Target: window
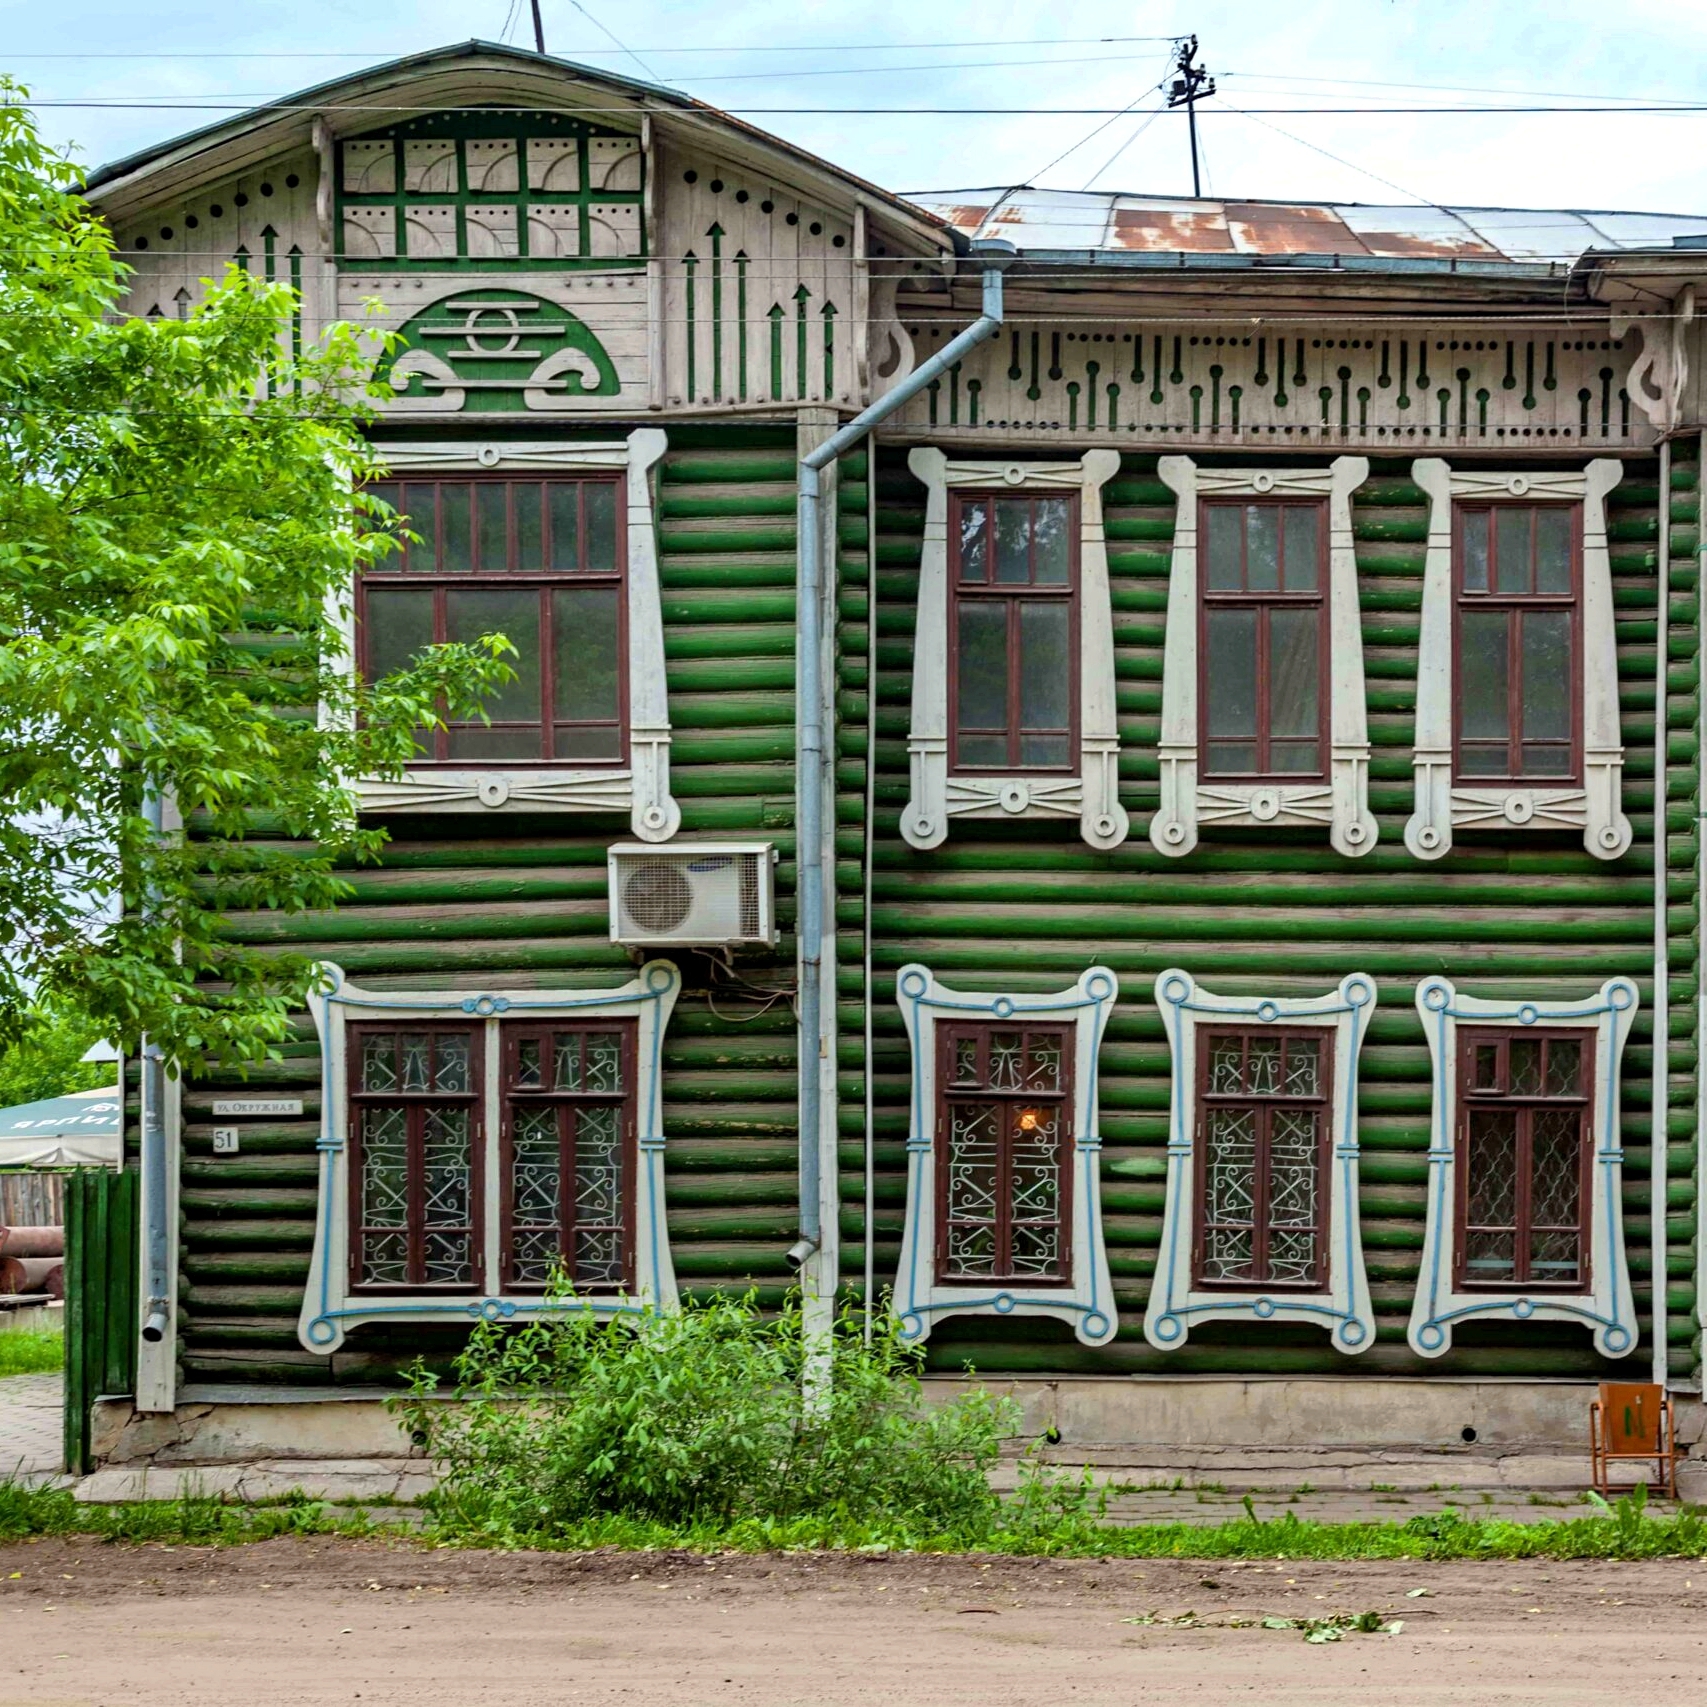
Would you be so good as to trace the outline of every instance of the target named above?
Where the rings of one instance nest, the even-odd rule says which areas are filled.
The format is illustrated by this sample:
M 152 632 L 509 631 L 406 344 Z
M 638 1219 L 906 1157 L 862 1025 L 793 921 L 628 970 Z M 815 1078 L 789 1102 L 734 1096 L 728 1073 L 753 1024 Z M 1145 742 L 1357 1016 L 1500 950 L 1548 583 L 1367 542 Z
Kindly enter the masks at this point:
M 938 1273 L 946 1283 L 977 1279 L 1023 1280 L 1035 1284 L 1061 1284 L 1069 1278 L 1067 1199 L 1070 1188 L 1068 1125 L 1071 1106 L 1070 1032 L 1060 1027 L 950 1027 L 938 1041 L 942 1091 Z
M 1588 1198 L 1590 1070 L 1582 1034 L 1459 1029 L 1460 1079 L 1458 1285 L 1582 1290 L 1587 1285 L 1584 1208 Z
M 1507 779 L 1567 783 L 1579 777 L 1578 729 L 1580 505 L 1456 505 L 1457 774 L 1461 780 Z
M 952 504 L 954 646 L 950 695 L 954 708 L 952 768 L 1041 771 L 1074 769 L 1077 762 L 1077 502 L 1075 496 L 1016 496 L 956 492 Z
M 1323 664 L 1329 655 L 1325 506 L 1319 502 L 1267 503 L 1204 502 L 1201 523 L 1204 545 L 1201 654 L 1202 777 L 1325 777 L 1330 701 Z
M 627 1285 L 632 1235 L 633 1026 L 573 1026 L 504 1025 L 503 1142 L 502 1146 L 504 1281 L 509 1290 L 542 1289 L 559 1268 L 579 1289 Z
M 322 963 L 309 1003 L 321 1044 L 320 1210 L 298 1328 L 301 1345 L 317 1355 L 337 1351 L 352 1326 L 375 1321 L 525 1321 L 572 1308 L 609 1316 L 675 1306 L 677 1296 L 665 1214 L 662 1115 L 662 1039 L 682 983 L 675 964 L 655 959 L 614 989 L 374 992 L 351 985 L 337 966 Z M 554 1295 L 558 1275 L 572 1284 L 572 1296 Z
M 489 724 L 476 716 L 419 736 L 423 763 L 619 764 L 626 758 L 624 533 L 621 491 L 613 479 L 487 478 L 382 482 L 373 491 L 401 512 L 416 539 L 361 577 L 357 612 L 360 667 L 369 681 L 404 666 L 426 645 L 502 632 L 517 650 L 510 662 L 517 678 L 486 701 Z
M 1201 1155 L 1196 1271 L 1199 1285 L 1317 1288 L 1322 1280 L 1322 1207 L 1326 1199 L 1327 1125 L 1332 1038 L 1330 1033 L 1265 1031 L 1209 1031 L 1200 1036 L 1201 1083 L 1199 1095 Z

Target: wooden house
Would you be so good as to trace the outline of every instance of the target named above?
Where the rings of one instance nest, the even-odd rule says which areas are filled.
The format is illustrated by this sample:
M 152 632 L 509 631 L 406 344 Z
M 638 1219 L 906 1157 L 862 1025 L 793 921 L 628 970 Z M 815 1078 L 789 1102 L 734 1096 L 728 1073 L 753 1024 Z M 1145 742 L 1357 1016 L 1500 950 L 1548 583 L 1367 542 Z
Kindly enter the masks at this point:
M 1589 1384 L 1619 1373 L 1701 1391 L 1699 589 L 1704 405 L 1695 294 L 1707 275 L 1707 218 L 969 191 L 909 203 L 694 100 L 536 55 L 475 42 L 357 73 L 99 170 L 87 185 L 133 267 L 132 312 L 182 313 L 230 259 L 299 291 L 301 340 L 376 297 L 408 342 L 383 365 L 388 492 L 424 540 L 359 590 L 352 667 L 380 672 L 428 641 L 502 628 L 521 648 L 521 678 L 479 723 L 441 731 L 405 780 L 360 785 L 391 846 L 336 913 L 230 918 L 245 940 L 305 946 L 335 970 L 282 1062 L 263 1075 L 168 1086 L 156 1154 L 167 1202 L 154 1254 L 164 1335 L 137 1343 L 133 1393 L 98 1414 L 94 1453 L 112 1462 L 239 1452 L 335 1456 L 412 1358 L 447 1355 L 475 1319 L 527 1320 L 559 1264 L 598 1311 L 669 1308 L 686 1292 L 805 1289 L 815 1322 L 851 1302 L 891 1309 L 945 1382 L 973 1363 L 1075 1439 L 1273 1447 L 1585 1441 Z

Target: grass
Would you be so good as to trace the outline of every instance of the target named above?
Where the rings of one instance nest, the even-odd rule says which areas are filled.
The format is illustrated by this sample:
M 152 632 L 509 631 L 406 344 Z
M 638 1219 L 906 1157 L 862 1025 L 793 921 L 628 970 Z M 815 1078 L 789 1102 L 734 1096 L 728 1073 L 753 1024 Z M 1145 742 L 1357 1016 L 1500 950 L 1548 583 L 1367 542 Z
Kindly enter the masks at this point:
M 955 1535 L 914 1534 L 889 1524 L 850 1524 L 832 1517 L 676 1526 L 609 1515 L 558 1529 L 547 1539 L 514 1536 L 510 1544 L 561 1551 L 682 1549 L 696 1552 L 806 1550 L 1001 1554 L 1096 1559 L 1151 1558 L 1317 1560 L 1634 1559 L 1707 1556 L 1707 1512 L 1688 1508 L 1676 1516 L 1650 1517 L 1639 1493 L 1611 1505 L 1592 1501 L 1590 1516 L 1525 1524 L 1440 1512 L 1402 1522 L 1324 1523 L 1301 1520 L 1291 1511 L 1271 1520 L 1258 1519 L 1248 1498 L 1244 1516 L 1212 1527 L 1160 1521 L 1123 1527 L 1084 1521 L 1066 1522 L 1054 1533 L 995 1531 L 974 1547 Z M 356 1539 L 384 1536 L 403 1546 L 417 1538 L 357 1511 L 299 1495 L 265 1505 L 241 1505 L 191 1493 L 176 1500 L 112 1505 L 79 1505 L 66 1491 L 35 1489 L 0 1480 L 0 1542 L 46 1536 L 85 1536 L 105 1542 L 228 1545 L 288 1536 L 335 1535 Z M 430 1501 L 418 1540 L 437 1546 L 479 1544 L 435 1529 Z
M 29 1331 L 8 1330 L 0 1333 L 0 1378 L 25 1374 L 58 1373 L 63 1369 L 64 1353 L 63 1333 L 55 1330 Z

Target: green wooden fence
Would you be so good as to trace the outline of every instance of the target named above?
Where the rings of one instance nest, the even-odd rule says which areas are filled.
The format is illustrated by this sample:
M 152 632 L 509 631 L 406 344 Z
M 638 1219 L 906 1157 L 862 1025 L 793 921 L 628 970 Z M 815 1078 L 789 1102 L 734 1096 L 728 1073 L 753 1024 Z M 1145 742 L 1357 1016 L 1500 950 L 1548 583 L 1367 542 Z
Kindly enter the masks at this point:
M 117 1172 L 81 1169 L 67 1177 L 65 1196 L 66 1229 L 65 1294 L 66 1373 L 64 1408 L 65 1464 L 73 1474 L 92 1471 L 91 1412 L 94 1400 L 102 1395 L 131 1393 L 134 1389 L 138 1283 L 139 1175 L 131 1170 Z

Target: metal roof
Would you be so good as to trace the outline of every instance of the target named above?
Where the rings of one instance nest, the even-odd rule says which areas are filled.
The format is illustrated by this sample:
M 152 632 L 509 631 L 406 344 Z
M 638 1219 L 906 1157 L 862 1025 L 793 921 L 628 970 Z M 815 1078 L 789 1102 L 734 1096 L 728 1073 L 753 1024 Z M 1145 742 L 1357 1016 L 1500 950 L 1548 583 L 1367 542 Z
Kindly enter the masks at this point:
M 907 199 L 943 218 L 965 236 L 1006 238 L 1024 253 L 1094 252 L 1111 255 L 1280 257 L 1304 255 L 1400 261 L 1532 265 L 1573 261 L 1588 251 L 1666 247 L 1677 237 L 1707 238 L 1707 215 L 1233 200 L 986 187 L 981 189 L 911 193 Z

